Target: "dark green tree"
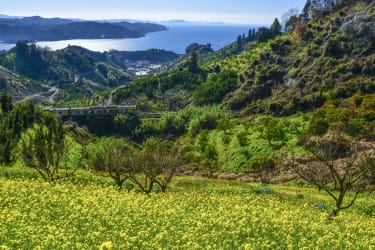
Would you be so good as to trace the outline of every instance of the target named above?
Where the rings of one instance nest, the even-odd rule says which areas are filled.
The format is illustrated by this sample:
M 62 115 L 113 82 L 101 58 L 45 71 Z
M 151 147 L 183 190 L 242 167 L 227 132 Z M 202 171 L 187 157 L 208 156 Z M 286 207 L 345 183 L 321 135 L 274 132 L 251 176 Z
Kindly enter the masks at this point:
M 237 51 L 242 51 L 243 49 L 243 39 L 241 35 L 240 34 L 237 38 L 236 47 L 237 47 Z
M 13 108 L 12 99 L 12 97 L 4 93 L 0 97 L 0 102 L 2 114 L 5 115 L 9 113 Z
M 203 170 L 207 171 L 207 173 L 208 177 L 212 177 L 213 173 L 218 170 L 219 170 L 218 157 L 218 153 L 215 145 L 211 143 L 209 143 L 206 147 L 204 153 L 202 157 L 201 165 L 203 169 Z
M 17 144 L 20 137 L 21 133 L 30 127 L 36 122 L 41 122 L 41 118 L 45 115 L 43 114 L 40 109 L 36 108 L 34 104 L 30 102 L 27 102 L 16 105 L 14 107 L 8 102 L 9 98 L 4 98 L 8 111 L 11 107 L 11 109 L 8 113 L 3 116 L 0 123 L 0 146 L 0 163 L 11 164 L 14 157 L 12 153 L 14 148 Z
M 268 144 L 271 146 L 276 146 L 275 142 L 281 142 L 282 144 L 286 137 L 285 128 L 286 130 L 286 124 L 284 124 L 277 119 L 271 116 L 264 116 L 259 119 L 257 128 L 260 133 L 261 138 L 267 140 Z
M 7 91 L 8 83 L 7 79 L 3 76 L 1 74 L 0 77 L 0 91 Z
M 308 19 L 310 16 L 310 12 L 312 5 L 311 0 L 307 0 L 307 1 L 303 9 L 303 18 Z
M 271 32 L 273 37 L 275 37 L 279 35 L 281 35 L 281 29 L 282 27 L 278 19 L 279 18 L 275 18 L 273 24 L 271 25 L 270 32 Z
M 198 58 L 198 54 L 195 52 L 193 52 L 190 57 L 190 58 L 187 63 L 188 70 L 189 72 L 193 72 L 194 73 L 199 71 Z
M 114 118 L 114 122 L 118 133 L 125 136 L 130 137 L 132 137 L 134 135 L 135 131 L 141 124 L 141 122 L 139 118 L 136 114 L 126 114 L 128 115 L 120 114 L 122 115 L 118 115 Z
M 247 39 L 248 42 L 254 41 L 256 39 L 255 34 L 255 29 L 249 29 Z
M 272 32 L 268 28 L 264 27 L 260 27 L 256 33 L 256 40 L 260 42 L 264 42 L 272 38 L 273 36 Z
M 237 85 L 238 81 L 238 77 L 236 73 L 232 71 L 226 70 L 218 73 L 211 74 L 203 84 L 197 88 L 193 94 L 193 99 L 196 105 L 201 105 L 219 103 L 222 101 L 226 94 L 233 90 Z

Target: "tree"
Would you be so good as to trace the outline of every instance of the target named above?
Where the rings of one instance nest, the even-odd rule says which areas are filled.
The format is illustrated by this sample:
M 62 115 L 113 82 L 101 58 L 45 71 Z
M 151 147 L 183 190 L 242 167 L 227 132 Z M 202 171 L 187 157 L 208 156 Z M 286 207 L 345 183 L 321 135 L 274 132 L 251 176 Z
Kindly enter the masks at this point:
M 7 91 L 8 84 L 8 80 L 4 77 L 6 76 L 0 75 L 0 91 Z
M 117 115 L 114 119 L 114 123 L 116 127 L 118 132 L 122 135 L 126 136 L 131 137 L 133 136 L 137 128 L 140 127 L 141 123 L 141 122 L 138 116 L 135 114 L 130 113 L 130 114 L 125 115 L 123 114 Z
M 120 139 L 109 137 L 111 138 L 103 138 L 98 142 L 88 147 L 88 155 L 89 163 L 98 171 L 106 171 L 120 189 L 127 180 L 133 183 L 143 192 L 148 194 L 152 192 L 155 184 L 159 186 L 162 192 L 165 192 L 173 177 L 177 167 L 181 165 L 181 159 L 179 145 L 157 138 L 150 138 L 145 141 L 141 147 L 131 145 Z
M 271 179 L 269 175 L 272 171 L 274 171 L 276 165 L 273 159 L 266 157 L 259 159 L 252 164 L 252 169 L 257 175 L 259 177 L 262 184 L 269 184 Z
M 257 128 L 260 133 L 260 137 L 263 139 L 267 140 L 268 144 L 271 146 L 276 146 L 275 142 L 282 142 L 283 144 L 283 140 L 286 138 L 285 129 L 286 125 L 277 119 L 271 116 L 265 116 L 258 119 L 258 126 Z
M 307 1 L 303 9 L 303 16 L 305 19 L 309 19 L 310 17 L 312 5 L 311 0 L 307 0 Z
M 12 97 L 6 94 L 2 94 L 0 97 L 0 102 L 2 114 L 4 115 L 8 113 L 13 109 L 12 98 Z
M 42 74 L 46 69 L 46 63 L 43 59 L 41 50 L 34 44 L 28 45 L 28 41 L 17 41 L 15 49 L 15 68 L 18 72 L 23 74 L 32 78 L 41 78 Z
M 201 162 L 201 166 L 203 170 L 207 171 L 207 176 L 211 177 L 213 173 L 213 171 L 218 169 L 218 153 L 216 149 L 215 145 L 209 142 L 209 135 L 208 130 L 202 130 L 199 135 L 198 138 L 197 144 L 198 148 L 198 152 L 200 153 Z
M 242 51 L 243 49 L 243 39 L 241 35 L 240 34 L 237 38 L 236 47 L 237 45 L 237 51 Z
M 87 154 L 88 164 L 95 170 L 99 172 L 105 171 L 115 182 L 118 187 L 122 188 L 125 181 L 129 179 L 129 173 L 138 172 L 135 168 L 135 153 L 136 149 L 127 143 L 124 139 L 109 137 L 102 137 L 95 143 L 90 144 L 87 148 Z
M 150 193 L 153 189 L 154 184 L 156 184 L 160 187 L 162 192 L 165 192 L 173 177 L 176 171 L 177 167 L 181 165 L 182 161 L 181 159 L 180 148 L 177 144 L 172 144 L 171 142 L 163 140 L 159 138 L 150 138 L 142 145 L 142 149 L 137 153 L 136 160 L 136 164 L 144 175 L 142 182 L 135 172 L 131 172 L 129 176 L 130 180 L 134 182 L 142 191 L 146 193 Z
M 188 70 L 189 72 L 193 72 L 194 73 L 199 71 L 198 60 L 198 55 L 195 51 L 191 54 L 190 58 L 187 63 Z
M 294 32 L 298 35 L 301 36 L 305 33 L 307 29 L 305 25 L 300 22 L 298 22 L 295 24 L 295 28 Z
M 250 42 L 255 40 L 256 38 L 255 34 L 256 32 L 254 28 L 253 29 L 249 29 L 248 34 L 247 41 Z
M 269 28 L 264 27 L 260 27 L 256 33 L 256 40 L 260 42 L 264 42 L 272 38 L 272 33 Z
M 193 94 L 194 103 L 198 105 L 213 104 L 222 102 L 223 98 L 231 91 L 237 86 L 238 81 L 238 77 L 236 73 L 228 70 L 224 70 L 219 73 L 214 73 L 209 76 L 204 83 L 197 87 Z
M 22 132 L 31 127 L 32 127 L 35 122 L 38 122 L 43 124 L 43 120 L 50 120 L 49 117 L 50 114 L 43 112 L 38 108 L 31 102 L 26 102 L 18 104 L 13 106 L 9 101 L 9 97 L 5 97 L 2 99 L 3 103 L 2 107 L 6 113 L 2 118 L 0 124 L 0 162 L 8 165 L 12 163 L 15 158 L 13 153 L 14 149 L 18 142 L 20 138 Z M 54 115 L 51 116 L 57 119 Z
M 115 182 L 118 187 L 121 188 L 124 182 L 129 178 L 128 173 L 135 167 L 134 164 L 133 149 L 122 139 L 109 138 L 105 138 L 102 144 L 104 146 L 103 151 L 104 151 L 103 164 L 110 176 Z
M 205 148 L 204 154 L 202 155 L 202 159 L 203 159 L 201 163 L 204 170 L 206 170 L 209 177 L 212 177 L 212 175 L 214 171 L 219 169 L 218 160 L 218 153 L 215 145 L 211 143 L 209 143 Z
M 354 203 L 360 193 L 365 191 L 367 186 L 374 180 L 375 168 L 375 156 L 374 149 L 370 149 L 359 141 L 351 138 L 339 131 L 331 131 L 322 137 L 313 137 L 307 134 L 301 136 L 300 141 L 308 153 L 307 157 L 300 160 L 302 164 L 298 164 L 296 160 L 293 160 L 292 168 L 299 177 L 311 184 L 326 192 L 334 201 L 335 205 L 329 215 L 330 218 L 337 216 L 340 211 L 351 207 Z M 352 191 L 352 195 L 348 194 Z
M 275 18 L 273 24 L 271 25 L 270 32 L 271 32 L 273 37 L 275 37 L 279 35 L 281 35 L 281 28 L 282 28 L 280 23 L 278 19 L 279 18 Z
M 287 12 L 283 14 L 282 19 L 281 17 L 282 24 L 285 28 L 285 31 L 289 31 L 294 30 L 296 24 L 298 20 L 299 9 L 297 8 L 292 8 L 287 11 Z
M 35 169 L 40 174 L 43 179 L 52 183 L 60 179 L 65 178 L 73 174 L 80 164 L 82 153 L 82 148 L 72 141 L 65 137 L 64 129 L 59 121 L 47 121 L 43 124 L 35 124 L 33 128 L 28 129 L 23 135 L 20 142 L 20 154 L 21 158 L 26 165 L 26 166 Z

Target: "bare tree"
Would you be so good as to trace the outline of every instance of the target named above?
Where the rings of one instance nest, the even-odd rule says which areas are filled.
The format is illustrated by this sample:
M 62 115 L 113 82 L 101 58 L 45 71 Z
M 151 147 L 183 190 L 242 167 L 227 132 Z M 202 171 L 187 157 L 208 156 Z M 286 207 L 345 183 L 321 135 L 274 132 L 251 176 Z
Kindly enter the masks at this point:
M 289 17 L 296 16 L 300 13 L 300 12 L 298 8 L 297 7 L 295 8 L 290 8 L 287 12 L 283 14 L 281 18 L 282 24 L 284 24 L 291 18 Z
M 133 164 L 131 164 L 131 152 L 132 150 L 130 146 L 126 144 L 123 139 L 116 139 L 112 138 L 106 146 L 105 148 L 104 161 L 104 165 L 110 176 L 114 180 L 118 187 L 122 187 L 124 182 L 130 177 L 127 174 L 129 170 Z
M 177 144 L 173 144 L 170 142 L 163 140 L 159 138 L 150 138 L 143 144 L 143 148 L 137 155 L 136 160 L 136 164 L 139 168 L 138 171 L 142 171 L 144 177 L 143 184 L 139 180 L 134 172 L 130 176 L 131 180 L 139 186 L 145 193 L 150 193 L 152 190 L 155 183 L 161 188 L 162 192 L 165 192 L 173 177 L 175 173 L 177 167 L 181 165 L 182 161 L 181 159 L 180 148 Z
M 294 29 L 296 24 L 298 20 L 299 11 L 300 12 L 298 8 L 291 8 L 286 13 L 285 12 L 281 18 L 282 23 L 283 27 L 284 25 L 285 31 L 289 31 Z
M 104 171 L 114 180 L 117 186 L 121 188 L 127 180 L 133 183 L 144 193 L 151 193 L 155 184 L 160 186 L 162 192 L 165 192 L 173 177 L 177 167 L 181 165 L 180 147 L 176 144 L 157 138 L 150 138 L 141 146 L 128 144 L 124 139 L 109 137 L 111 138 L 103 138 L 98 142 L 88 147 L 88 157 L 89 163 L 97 172 Z
M 292 168 L 302 179 L 324 191 L 334 200 L 335 206 L 332 210 L 329 216 L 331 218 L 335 217 L 341 210 L 349 208 L 354 204 L 359 194 L 365 190 L 374 178 L 375 160 L 374 150 L 364 146 L 360 141 L 356 141 L 341 133 L 331 131 L 323 137 L 317 138 L 307 135 L 302 136 L 300 140 L 308 153 L 308 157 L 303 160 L 299 159 L 302 164 L 298 164 L 293 160 Z M 352 195 L 347 194 L 352 191 Z
M 276 165 L 274 160 L 270 158 L 264 157 L 266 158 L 262 158 L 253 163 L 252 168 L 255 173 L 256 173 L 262 184 L 269 184 L 271 180 L 270 175 L 275 169 Z
M 88 150 L 88 164 L 99 173 L 103 171 L 111 177 L 115 182 L 118 187 L 121 188 L 126 180 L 130 179 L 130 173 L 137 172 L 135 170 L 134 155 L 135 149 L 123 139 L 110 137 L 102 137 L 99 141 L 93 144 L 89 145 Z

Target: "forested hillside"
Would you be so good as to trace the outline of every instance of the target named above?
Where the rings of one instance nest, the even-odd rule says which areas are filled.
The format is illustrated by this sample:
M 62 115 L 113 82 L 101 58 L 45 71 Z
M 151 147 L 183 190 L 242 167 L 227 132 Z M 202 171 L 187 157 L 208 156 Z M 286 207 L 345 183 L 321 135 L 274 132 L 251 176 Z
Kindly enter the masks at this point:
M 54 100 L 60 104 L 67 101 L 78 100 L 82 98 L 96 98 L 98 93 L 119 86 L 127 84 L 136 78 L 135 73 L 127 70 L 128 65 L 140 62 L 143 64 L 162 64 L 178 57 L 175 53 L 162 50 L 153 50 L 133 52 L 117 51 L 103 52 L 105 53 L 95 52 L 76 46 L 69 46 L 63 50 L 53 51 L 38 47 L 34 44 L 29 44 L 25 41 L 19 41 L 13 49 L 6 53 L 0 55 L 0 64 L 2 67 L 3 85 L 2 90 L 13 96 L 16 100 L 23 99 L 33 99 L 39 102 L 47 103 Z
M 170 103 L 169 93 L 174 93 L 173 97 L 187 95 L 182 98 L 186 104 L 222 104 L 231 110 L 238 111 L 244 116 L 265 112 L 280 116 L 290 115 L 299 111 L 311 111 L 323 105 L 327 100 L 347 98 L 357 93 L 375 93 L 374 56 L 375 49 L 374 4 L 370 2 L 354 1 L 356 2 L 346 2 L 328 11 L 322 12 L 308 19 L 294 16 L 290 18 L 287 31 L 281 35 L 281 27 L 277 20 L 270 28 L 264 27 L 259 29 L 253 37 L 251 31 L 247 37 L 240 37 L 234 44 L 216 52 L 208 51 L 195 46 L 195 51 L 188 53 L 187 60 L 179 61 L 175 66 L 169 65 L 168 68 L 179 68 L 179 70 L 157 76 L 136 81 L 128 89 L 120 90 L 116 93 L 118 102 L 126 101 L 129 96 L 146 96 L 149 100 L 165 104 Z

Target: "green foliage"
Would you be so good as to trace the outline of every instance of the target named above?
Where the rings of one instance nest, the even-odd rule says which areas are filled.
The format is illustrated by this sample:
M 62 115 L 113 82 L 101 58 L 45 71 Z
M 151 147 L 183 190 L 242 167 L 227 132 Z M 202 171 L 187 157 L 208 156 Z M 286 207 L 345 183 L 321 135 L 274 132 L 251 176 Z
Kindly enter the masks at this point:
M 374 125 L 375 119 L 375 108 L 373 104 L 375 100 L 374 94 L 370 95 L 357 95 L 336 105 L 333 103 L 327 103 L 326 105 L 314 112 L 309 128 L 310 133 L 317 135 L 323 135 L 329 130 L 341 130 L 341 131 L 354 136 L 363 135 L 361 136 L 373 137 L 375 134 L 375 129 Z
M 132 61 L 147 61 L 151 63 L 152 64 L 163 64 L 178 58 L 178 55 L 173 52 L 164 50 L 162 49 L 148 49 L 150 50 L 142 51 L 123 51 L 111 50 L 107 52 L 104 52 L 105 57 L 107 57 L 109 62 L 112 62 L 120 66 L 126 66 L 123 62 L 127 60 Z
M 213 49 L 211 48 L 211 44 L 203 44 L 193 43 L 186 47 L 185 52 L 187 54 L 193 54 L 194 52 L 200 54 L 213 52 Z
M 218 122 L 222 119 L 228 119 L 228 114 L 217 106 L 212 106 L 196 107 L 192 106 L 181 110 L 177 112 L 170 112 L 162 113 L 160 119 L 143 119 L 140 127 L 136 129 L 134 138 L 140 142 L 146 138 L 155 136 L 157 137 L 172 138 L 176 138 L 184 134 L 189 133 L 194 135 L 198 134 L 202 130 L 210 130 L 214 129 L 218 126 Z
M 198 152 L 203 155 L 205 153 L 207 146 L 208 148 L 209 142 L 209 136 L 208 130 L 202 130 L 199 134 L 197 144 Z
M 196 52 L 194 51 L 191 55 L 189 60 L 186 65 L 188 69 L 188 71 L 194 73 L 199 71 L 198 60 L 198 56 Z
M 211 177 L 213 172 L 220 169 L 218 162 L 218 153 L 216 148 L 214 144 L 208 144 L 206 147 L 204 152 L 202 156 L 201 166 L 204 171 L 205 169 L 208 173 L 208 176 Z
M 220 118 L 218 124 L 226 124 L 230 124 L 230 129 L 226 126 L 218 126 L 212 130 L 201 130 L 196 133 L 188 133 L 180 139 L 185 146 L 184 152 L 193 169 L 197 167 L 206 170 L 209 175 L 214 171 L 235 173 L 252 172 L 256 173 L 265 180 L 268 178 L 268 172 L 272 172 L 277 166 L 278 159 L 284 155 L 293 152 L 301 152 L 302 149 L 295 144 L 298 142 L 298 135 L 307 129 L 309 122 L 309 115 L 299 114 L 291 117 L 279 118 L 272 118 L 282 131 L 284 135 L 282 141 L 273 141 L 273 145 L 270 145 L 267 140 L 262 137 L 260 131 L 261 124 L 254 120 L 248 121 L 233 119 L 228 123 L 228 117 L 224 117 Z M 206 155 L 211 155 L 207 159 Z
M 2 163 L 9 164 L 13 162 L 14 158 L 13 150 L 16 146 L 22 132 L 31 127 L 32 127 L 35 122 L 40 122 L 45 119 L 50 121 L 50 117 L 47 113 L 43 113 L 34 103 L 25 102 L 14 106 L 12 110 L 2 117 L 0 121 L 0 162 Z
M 153 102 L 151 103 L 159 102 L 170 105 L 171 110 L 181 107 L 186 107 L 189 101 L 192 91 L 203 82 L 206 80 L 206 73 L 198 69 L 191 71 L 182 69 L 156 76 L 151 76 L 136 80 L 127 86 L 116 90 L 113 95 L 113 101 L 116 103 L 128 103 L 138 99 L 143 96 L 147 97 L 146 101 Z M 189 95 L 187 97 L 183 96 L 181 101 L 174 97 L 174 94 L 178 94 L 181 89 L 182 93 Z M 168 93 L 174 91 L 172 96 Z
M 210 74 L 206 81 L 200 86 L 196 89 L 193 95 L 194 101 L 195 104 L 200 105 L 214 104 L 222 102 L 223 98 L 231 91 L 237 86 L 237 73 L 230 71 L 223 71 L 219 73 Z
M 2 94 L 0 97 L 0 103 L 2 114 L 2 115 L 6 115 L 7 114 L 11 111 L 12 111 L 13 107 L 12 101 L 12 97 L 5 94 Z
M 47 69 L 47 65 L 45 60 L 42 55 L 42 50 L 34 44 L 28 45 L 26 41 L 18 41 L 14 49 L 15 53 L 15 67 L 16 71 L 28 77 L 36 79 L 41 79 L 43 76 Z
M 260 133 L 261 138 L 267 140 L 270 146 L 275 146 L 274 142 L 281 142 L 281 144 L 283 144 L 286 137 L 285 128 L 290 124 L 285 124 L 279 120 L 276 119 L 270 116 L 264 116 L 258 119 L 258 130 Z
M 272 38 L 273 36 L 273 34 L 270 29 L 269 29 L 265 27 L 260 27 L 256 33 L 256 40 L 260 42 L 264 42 Z
M 282 28 L 280 23 L 278 19 L 279 18 L 275 18 L 273 24 L 271 26 L 270 31 L 274 37 L 279 36 L 277 35 L 281 35 L 281 28 Z
M 45 124 L 39 125 L 34 125 L 34 127 L 29 129 L 25 132 L 22 135 L 19 147 L 19 155 L 26 166 L 35 169 L 40 174 L 43 179 L 52 183 L 60 179 L 65 178 L 73 174 L 80 164 L 82 155 L 82 147 L 78 145 L 72 140 L 64 136 L 64 132 L 61 122 L 55 120 L 45 121 Z
M 259 195 L 267 196 L 271 196 L 276 194 L 277 193 L 276 190 L 275 190 L 270 186 L 264 185 L 260 185 L 262 186 L 257 186 L 253 188 L 252 187 L 252 192 Z
M 132 114 L 122 115 L 124 114 L 118 115 L 114 118 L 114 122 L 116 129 L 118 133 L 124 136 L 130 137 L 134 137 L 136 129 L 140 127 L 141 123 L 139 117 L 135 114 L 130 113 Z
M 109 175 L 115 182 L 120 189 L 129 177 L 128 173 L 131 171 L 134 164 L 132 163 L 133 159 L 133 153 L 134 149 L 122 139 L 110 138 L 102 137 L 95 143 L 90 144 L 87 148 L 87 164 L 93 169 L 97 171 L 106 171 Z
M 70 97 L 66 100 L 79 99 L 83 96 L 86 97 L 103 90 L 108 87 L 115 87 L 130 82 L 134 77 L 132 74 L 121 69 L 116 65 L 111 65 L 111 61 L 103 54 L 91 51 L 75 46 L 69 46 L 64 49 L 56 51 L 51 51 L 46 48 L 37 47 L 34 43 L 29 45 L 26 41 L 19 41 L 13 49 L 6 53 L 0 56 L 0 64 L 9 70 L 18 74 L 9 74 L 9 71 L 5 71 L 9 76 L 10 81 L 8 85 L 9 92 L 15 93 L 19 87 L 14 86 L 13 78 L 22 78 L 22 83 L 28 91 L 34 92 L 35 82 L 39 84 L 54 86 L 65 89 L 57 96 L 59 100 Z M 42 92 L 40 85 L 37 91 Z M 79 85 L 85 83 L 77 88 L 73 85 Z

